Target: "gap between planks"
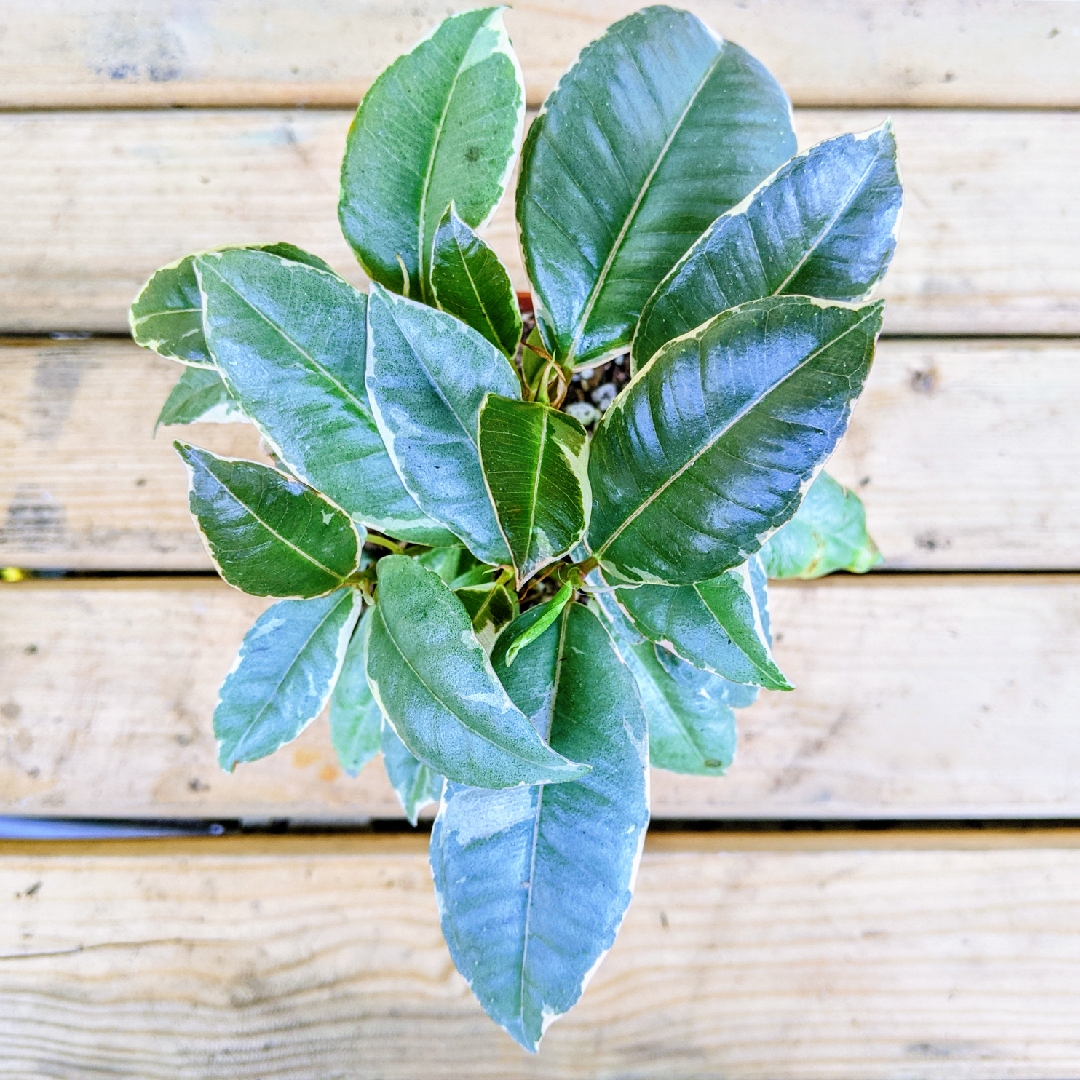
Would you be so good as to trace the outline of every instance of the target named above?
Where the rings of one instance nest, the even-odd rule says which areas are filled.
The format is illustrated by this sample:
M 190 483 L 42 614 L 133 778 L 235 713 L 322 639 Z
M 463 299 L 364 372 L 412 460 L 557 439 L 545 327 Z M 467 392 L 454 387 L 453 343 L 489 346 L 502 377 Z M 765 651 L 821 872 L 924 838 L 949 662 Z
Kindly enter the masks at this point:
M 645 857 L 676 853 L 882 851 L 939 851 L 1080 850 L 1080 822 L 1049 829 L 1039 823 L 1001 828 L 961 827 L 931 824 L 918 827 L 826 829 L 763 829 L 746 832 L 651 830 L 645 839 Z M 242 859 L 261 858 L 370 857 L 427 854 L 429 838 L 427 832 L 382 834 L 360 833 L 315 834 L 299 836 L 245 836 L 59 841 L 0 840 L 0 859 L 92 859 L 153 857 Z

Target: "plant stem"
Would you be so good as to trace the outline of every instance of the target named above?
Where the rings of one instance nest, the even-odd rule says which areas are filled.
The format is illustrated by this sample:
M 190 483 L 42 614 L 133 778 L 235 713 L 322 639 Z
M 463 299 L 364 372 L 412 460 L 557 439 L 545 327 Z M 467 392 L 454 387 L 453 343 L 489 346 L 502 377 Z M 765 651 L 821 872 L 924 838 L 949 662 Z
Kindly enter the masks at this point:
M 599 560 L 594 556 L 591 557 L 576 566 L 583 579 L 585 577 L 599 565 Z
M 394 554 L 401 554 L 405 551 L 405 546 L 378 534 L 369 532 L 366 537 L 365 543 L 368 543 L 387 548 Z

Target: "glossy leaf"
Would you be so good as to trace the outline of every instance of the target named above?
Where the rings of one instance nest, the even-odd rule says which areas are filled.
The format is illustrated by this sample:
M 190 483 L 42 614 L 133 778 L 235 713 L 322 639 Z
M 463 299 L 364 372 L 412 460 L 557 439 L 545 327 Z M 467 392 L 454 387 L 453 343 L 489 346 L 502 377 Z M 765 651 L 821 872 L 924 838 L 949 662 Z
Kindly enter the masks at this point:
M 731 705 L 726 699 L 731 683 L 709 672 L 700 670 L 649 641 L 622 650 L 635 677 L 649 725 L 650 762 L 654 767 L 691 775 L 722 775 L 732 762 L 736 745 L 736 721 Z
M 462 320 L 481 334 L 509 358 L 513 358 L 521 338 L 522 321 L 515 291 L 508 272 L 494 251 L 459 218 L 452 204 L 447 210 L 435 235 L 432 268 L 432 287 L 438 307 Z
M 378 561 L 378 594 L 368 644 L 368 679 L 375 697 L 396 734 L 416 757 L 447 777 L 463 783 L 494 788 L 549 781 L 558 782 L 579 778 L 588 769 L 567 760 L 542 742 L 530 723 L 505 693 L 472 629 L 471 621 L 460 601 L 438 575 L 405 556 L 387 556 Z
M 882 561 L 882 556 L 866 530 L 865 510 L 857 495 L 823 473 L 814 480 L 795 516 L 766 542 L 760 553 L 768 575 L 774 578 L 816 578 L 840 569 L 863 574 Z
M 197 255 L 190 255 L 155 272 L 143 287 L 130 309 L 129 320 L 132 335 L 136 343 L 161 355 L 195 367 L 211 368 L 215 366 L 206 346 L 202 322 L 202 301 L 194 264 Z M 249 250 L 262 250 L 289 260 L 331 271 L 323 260 L 290 244 L 278 243 L 269 245 L 253 246 Z
M 773 641 L 771 630 L 771 620 L 767 573 L 760 552 L 750 557 L 747 563 L 757 611 L 763 629 L 766 642 L 771 650 Z M 757 687 L 738 686 L 738 694 L 749 694 L 744 703 L 730 694 L 727 699 L 735 707 L 745 707 L 753 703 L 757 696 Z
M 448 584 L 469 573 L 479 565 L 483 565 L 483 569 L 486 574 L 498 572 L 489 566 L 478 563 L 469 551 L 459 543 L 435 548 L 420 553 L 416 558 L 422 565 L 438 574 L 442 580 Z
M 788 98 L 764 67 L 738 46 L 719 39 L 691 13 L 656 5 L 613 24 L 559 81 L 525 139 L 516 208 L 527 270 L 533 286 L 538 320 L 548 350 L 566 364 L 583 365 L 628 346 L 640 311 L 658 283 L 714 219 L 737 203 L 796 151 Z
M 348 516 L 311 488 L 274 469 L 258 463 L 220 457 L 208 451 L 178 441 L 173 444 L 188 469 L 189 505 L 211 557 L 228 583 L 252 595 L 301 598 L 319 596 L 340 588 L 356 567 L 359 547 L 356 531 Z
M 373 284 L 368 307 L 367 390 L 379 432 L 406 489 L 429 516 L 445 524 L 481 560 L 492 563 L 508 563 L 511 555 L 500 531 L 485 482 L 478 449 L 478 418 L 481 404 L 488 393 L 517 398 L 520 392 L 517 376 L 507 359 L 479 334 L 450 315 L 394 295 Z
M 262 614 L 245 637 L 236 661 L 222 687 L 214 716 L 214 730 L 218 745 L 219 763 L 229 772 L 239 763 L 261 759 L 295 738 L 327 705 L 363 604 L 359 591 L 348 587 L 315 599 L 279 601 Z
M 592 764 L 592 773 L 576 783 L 537 786 L 497 792 L 448 784 L 432 833 L 431 860 L 445 936 L 456 965 L 488 1013 L 528 1050 L 535 1050 L 547 1025 L 574 1005 L 616 935 L 631 897 L 648 815 L 646 724 L 631 676 L 597 617 L 579 604 L 569 604 L 548 631 L 508 669 L 501 660 L 506 646 L 536 614 L 530 610 L 506 630 L 495 647 L 495 665 L 509 693 L 542 735 L 563 753 Z
M 500 568 L 477 562 L 475 566 L 460 573 L 448 583 L 453 590 L 460 591 L 467 588 L 489 584 L 495 581 L 501 574 Z M 471 560 L 471 553 L 468 553 Z
M 230 391 L 280 459 L 302 480 L 320 491 L 357 520 L 380 532 L 421 543 L 449 543 L 452 535 L 424 515 L 399 480 L 372 417 L 363 380 L 366 346 L 366 298 L 338 276 L 258 251 L 236 250 L 197 257 L 196 270 L 205 299 L 205 328 L 210 349 Z
M 691 334 L 667 344 L 634 378 L 603 416 L 591 443 L 589 473 L 594 499 L 588 544 L 604 565 L 630 580 L 686 584 L 707 580 L 744 561 L 796 511 L 803 493 L 845 430 L 852 406 L 869 371 L 882 313 L 881 301 L 860 307 L 798 297 L 774 297 L 724 312 Z
M 614 589 L 606 583 L 598 569 L 594 569 L 586 576 L 585 580 L 590 608 L 600 617 L 611 634 L 620 651 L 624 645 L 639 644 L 645 640 L 644 636 L 638 632 L 624 609 L 617 600 Z
M 349 131 L 341 175 L 339 217 L 343 232 L 370 278 L 392 290 L 427 301 L 433 241 L 439 222 L 452 201 L 465 223 L 477 229 L 490 217 L 506 189 L 523 127 L 525 104 L 523 78 L 502 24 L 502 8 L 484 8 L 447 19 L 409 53 L 399 58 L 377 78 L 361 103 Z
M 866 298 L 884 275 L 895 248 L 903 194 L 896 166 L 896 145 L 889 122 L 874 130 L 861 135 L 848 134 L 819 144 L 785 165 L 740 205 L 714 222 L 668 274 L 645 305 L 634 337 L 632 359 L 635 372 L 666 342 L 694 329 L 721 311 L 763 297 L 780 294 L 799 294 L 851 302 Z
M 575 419 L 546 405 L 488 395 L 479 414 L 479 443 L 480 459 L 501 530 L 511 554 L 519 587 L 539 570 L 562 557 L 579 541 L 588 525 L 592 497 L 587 473 L 588 445 L 585 430 Z
M 535 324 L 526 338 L 521 354 L 521 366 L 525 384 L 530 388 L 531 396 L 536 397 L 539 390 L 539 383 L 550 358 L 545 348 L 538 328 Z
M 420 811 L 427 806 L 439 801 L 445 779 L 427 765 L 419 761 L 406 747 L 388 724 L 384 723 L 382 728 L 381 743 L 384 765 L 389 779 L 411 825 L 416 826 Z
M 157 418 L 154 430 L 163 425 L 184 425 L 198 422 L 213 423 L 245 422 L 247 418 L 232 397 L 217 370 L 187 366 L 167 398 Z
M 522 624 L 520 631 L 505 644 L 504 663 L 509 668 L 520 651 L 540 638 L 557 619 L 574 596 L 574 586 L 569 582 L 565 582 L 552 598 L 534 608 L 536 615 L 531 621 Z
M 381 712 L 368 687 L 366 672 L 366 642 L 372 614 L 369 608 L 362 617 L 349 644 L 340 674 L 330 699 L 329 718 L 331 741 L 339 762 L 348 775 L 355 777 L 381 749 L 383 720 Z
M 499 632 L 519 614 L 517 595 L 500 582 L 493 581 L 482 584 L 469 585 L 454 590 L 469 616 L 477 638 L 486 653 L 490 654 Z
M 775 663 L 751 583 L 749 566 L 744 564 L 706 581 L 685 585 L 648 584 L 617 588 L 615 595 L 638 631 L 691 664 L 735 682 L 759 685 L 776 690 L 790 690 L 791 686 Z

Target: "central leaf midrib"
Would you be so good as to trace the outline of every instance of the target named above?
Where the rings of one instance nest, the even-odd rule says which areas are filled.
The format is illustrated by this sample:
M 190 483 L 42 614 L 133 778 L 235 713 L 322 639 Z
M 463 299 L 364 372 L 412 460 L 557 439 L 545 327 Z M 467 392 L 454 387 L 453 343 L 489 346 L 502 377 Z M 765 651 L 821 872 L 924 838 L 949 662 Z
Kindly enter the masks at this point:
M 687 103 L 649 171 L 618 233 L 587 300 L 566 357 L 566 363 L 572 364 L 584 330 L 603 287 L 655 176 L 692 108 L 723 56 L 725 43 L 721 41 L 716 54 Z
M 459 254 L 463 270 L 468 280 L 477 304 L 492 335 L 501 344 L 502 338 L 495 326 L 491 316 L 477 286 L 461 246 L 455 235 L 454 242 Z
M 761 663 L 751 656 L 739 641 L 738 642 L 724 621 L 703 594 L 700 587 L 709 582 L 697 582 L 690 586 L 694 591 L 704 608 L 726 635 L 734 646 L 760 675 L 775 682 L 771 669 Z M 712 672 L 719 675 L 720 673 Z
M 359 399 L 332 374 L 327 368 L 304 349 L 279 325 L 256 306 L 215 269 L 207 264 L 203 264 L 205 268 L 210 269 L 233 294 L 258 317 L 261 319 L 328 381 L 338 388 L 344 396 L 354 403 L 367 419 L 371 420 L 370 412 L 366 404 Z
M 518 1018 L 524 1032 L 525 1014 L 525 979 L 533 898 L 535 886 L 536 856 L 545 785 L 540 783 L 538 792 L 530 857 L 530 864 L 523 931 L 520 971 Z M 552 727 L 561 677 L 566 633 L 569 620 L 569 604 L 560 615 L 561 627 L 556 653 L 556 661 L 552 684 L 551 704 L 548 727 L 545 741 L 549 741 Z
M 766 398 L 776 391 L 825 350 L 835 345 L 845 337 L 860 327 L 872 315 L 872 310 L 868 310 L 866 315 L 811 353 L 798 364 L 785 373 L 783 377 L 770 386 L 738 412 L 697 451 L 665 481 L 660 485 L 627 516 L 594 553 L 599 558 L 637 517 L 648 508 L 690 468 L 694 465 L 755 408 Z
M 272 526 L 247 502 L 225 482 L 207 469 L 207 470 L 233 498 L 236 502 L 246 510 L 252 518 L 278 540 L 315 566 L 339 582 L 343 582 L 344 576 L 324 565 L 307 552 L 291 541 Z M 289 479 L 282 474 L 282 479 Z
M 469 40 L 469 44 L 456 63 L 454 74 L 445 104 L 438 120 L 426 169 L 423 178 L 423 184 L 419 208 L 418 227 L 418 252 L 421 298 L 426 300 L 428 290 L 424 255 L 426 231 L 425 222 L 427 201 L 434 171 L 434 165 L 445 124 L 462 70 L 462 65 L 468 52 L 485 22 L 477 26 Z
M 155 311 L 149 312 L 143 315 L 133 317 L 132 321 L 133 325 L 137 326 L 151 319 L 160 318 L 183 314 L 202 314 L 201 306 L 194 308 L 165 308 Z
M 316 635 L 320 631 L 327 621 L 338 609 L 340 605 L 348 597 L 346 592 L 327 612 L 312 630 L 301 646 L 296 652 L 285 671 L 275 685 L 273 690 L 258 712 L 244 728 L 240 736 L 235 742 L 234 756 L 241 748 L 253 729 L 261 720 L 264 714 L 274 701 L 279 690 L 293 671 Z
M 525 563 L 529 562 L 533 549 L 533 532 L 535 525 L 536 513 L 544 452 L 544 446 L 548 424 L 548 418 L 547 411 L 541 407 L 541 425 L 537 445 L 537 453 L 529 506 L 528 523 L 526 535 L 526 544 Z
M 841 217 L 850 207 L 859 193 L 877 162 L 880 155 L 875 153 L 863 174 L 851 188 L 847 196 L 833 215 L 823 227 L 782 282 L 770 295 L 779 295 L 806 264 L 813 253 L 819 248 Z
M 471 734 L 492 746 L 497 750 L 526 764 L 537 766 L 538 763 L 522 756 L 515 751 L 497 743 L 490 737 L 472 726 L 431 687 L 408 657 L 392 632 L 386 619 L 376 604 L 375 610 L 392 645 L 419 683 L 432 699 L 458 720 L 461 725 Z
M 393 302 L 388 302 L 387 307 L 396 329 L 408 346 L 416 362 L 426 378 L 429 385 L 434 391 L 447 410 L 454 418 L 470 443 L 479 455 L 478 441 L 471 434 L 469 429 L 456 411 L 440 385 L 434 377 L 425 362 L 421 353 L 414 344 L 412 339 L 401 326 L 393 306 Z

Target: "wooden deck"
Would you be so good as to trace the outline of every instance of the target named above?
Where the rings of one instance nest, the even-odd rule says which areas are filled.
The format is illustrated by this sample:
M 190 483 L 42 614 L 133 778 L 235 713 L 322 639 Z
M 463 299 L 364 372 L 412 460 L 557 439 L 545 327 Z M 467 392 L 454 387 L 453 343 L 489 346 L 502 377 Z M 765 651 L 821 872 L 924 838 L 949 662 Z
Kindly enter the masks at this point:
M 529 1058 L 488 1021 L 455 971 L 440 936 L 422 836 L 358 834 L 80 843 L 0 842 L 0 1077 L 159 1080 L 516 1077 L 727 1080 L 884 1078 L 1074 1080 L 1080 1073 L 1080 265 L 1080 5 L 1059 0 L 703 0 L 685 5 L 766 61 L 792 94 L 801 144 L 894 118 L 907 197 L 878 362 L 832 473 L 861 493 L 887 563 L 871 576 L 776 586 L 777 658 L 799 688 L 742 713 L 737 763 L 722 781 L 654 775 L 654 830 L 627 925 L 576 1011 L 552 1028 L 538 1057 Z M 364 0 L 276 0 L 165 5 L 149 0 L 7 0 L 0 28 L 0 565 L 90 575 L 0 585 L 0 815 L 303 822 L 341 827 L 401 816 L 377 762 L 354 781 L 340 772 L 321 723 L 275 757 L 224 775 L 215 765 L 210 720 L 215 692 L 247 624 L 266 605 L 205 576 L 161 576 L 210 568 L 185 510 L 183 470 L 153 419 L 178 370 L 123 340 L 130 297 L 155 267 L 205 245 L 290 239 L 362 283 L 334 216 L 338 167 L 350 111 L 376 72 L 445 14 L 445 5 Z M 525 0 L 507 16 L 534 108 L 585 41 L 637 5 L 619 0 Z M 222 453 L 259 454 L 247 428 L 201 425 L 192 437 Z M 522 282 L 511 213 L 504 205 L 487 234 Z

